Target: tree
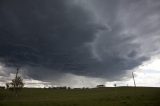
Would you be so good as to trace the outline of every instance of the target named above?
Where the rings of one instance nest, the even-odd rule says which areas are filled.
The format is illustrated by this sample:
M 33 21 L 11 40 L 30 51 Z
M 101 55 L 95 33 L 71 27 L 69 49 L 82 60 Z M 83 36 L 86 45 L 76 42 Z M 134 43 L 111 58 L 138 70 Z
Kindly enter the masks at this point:
M 24 87 L 23 78 L 20 76 L 18 76 L 19 70 L 19 68 L 17 68 L 16 76 L 15 77 L 12 81 L 11 83 L 6 83 L 7 90 L 9 88 L 13 89 L 17 96 L 17 94 L 18 90 L 22 89 Z
M 14 89 L 23 88 L 24 85 L 23 80 L 21 77 L 22 76 L 17 76 L 16 78 L 12 80 L 11 84 Z
M 9 89 L 10 87 L 10 83 L 6 83 L 6 89 Z
M 114 87 L 118 86 L 116 85 L 118 84 L 114 83 Z

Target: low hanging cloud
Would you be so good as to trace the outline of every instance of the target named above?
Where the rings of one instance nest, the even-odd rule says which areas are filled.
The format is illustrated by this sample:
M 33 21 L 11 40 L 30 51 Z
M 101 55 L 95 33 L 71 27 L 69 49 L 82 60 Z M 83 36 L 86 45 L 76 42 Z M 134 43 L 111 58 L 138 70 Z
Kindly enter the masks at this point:
M 140 65 L 154 55 L 158 54 L 160 50 L 158 47 L 160 39 L 160 32 L 159 27 L 160 15 L 159 11 L 160 7 L 160 2 L 157 0 L 153 1 L 147 0 L 141 0 L 137 1 L 131 0 L 122 0 L 118 1 L 108 0 L 67 0 L 33 0 L 8 0 L 10 1 L 1 0 L 0 3 L 0 61 L 8 67 L 13 67 L 20 66 L 27 70 L 27 75 L 32 78 L 40 80 L 50 80 L 54 76 L 56 80 L 64 77 L 66 73 L 84 76 L 106 78 L 109 80 L 121 79 L 128 71 Z

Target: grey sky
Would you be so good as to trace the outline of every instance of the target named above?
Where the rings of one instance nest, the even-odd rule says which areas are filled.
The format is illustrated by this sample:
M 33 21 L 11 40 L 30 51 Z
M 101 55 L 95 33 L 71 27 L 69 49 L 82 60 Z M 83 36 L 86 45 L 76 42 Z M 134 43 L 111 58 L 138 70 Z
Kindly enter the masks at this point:
M 159 55 L 160 49 L 159 47 L 160 43 L 160 4 L 160 0 L 46 0 L 6 0 L 0 0 L 0 60 L 2 64 L 5 64 L 5 67 L 14 68 L 17 64 L 27 71 L 27 75 L 33 79 L 44 80 L 60 79 L 68 73 L 77 75 L 90 77 L 105 78 L 109 80 L 119 80 L 130 70 L 140 65 L 145 61 L 149 60 L 151 56 Z

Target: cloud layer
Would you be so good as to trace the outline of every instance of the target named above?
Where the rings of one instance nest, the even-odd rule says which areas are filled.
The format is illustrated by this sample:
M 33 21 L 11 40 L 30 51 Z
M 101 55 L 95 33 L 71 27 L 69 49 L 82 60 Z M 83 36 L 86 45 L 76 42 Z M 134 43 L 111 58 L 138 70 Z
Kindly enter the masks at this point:
M 6 67 L 16 66 L 18 65 L 27 70 L 27 75 L 32 78 L 40 80 L 50 80 L 53 76 L 57 79 L 61 78 L 67 73 L 85 76 L 104 78 L 111 80 L 121 79 L 128 71 L 140 65 L 147 60 L 153 55 L 157 55 L 160 50 L 158 46 L 160 42 L 160 32 L 159 28 L 160 14 L 159 12 L 160 8 L 160 2 L 157 0 L 153 1 L 149 0 L 141 0 L 137 1 L 133 0 L 119 0 L 121 1 L 111 0 L 70 0 L 65 1 L 63 0 L 26 0 L 28 1 L 20 0 L 0 0 L 0 59 L 2 63 L 6 64 Z

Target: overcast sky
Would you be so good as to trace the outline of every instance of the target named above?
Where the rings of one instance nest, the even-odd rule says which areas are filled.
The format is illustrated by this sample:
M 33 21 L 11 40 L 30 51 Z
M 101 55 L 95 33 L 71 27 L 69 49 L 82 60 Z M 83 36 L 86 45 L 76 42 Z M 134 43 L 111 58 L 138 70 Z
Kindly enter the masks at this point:
M 56 86 L 87 87 L 94 87 L 99 84 L 104 84 L 107 86 L 112 86 L 116 83 L 121 86 L 129 85 L 133 87 L 133 83 L 131 73 L 134 72 L 136 80 L 137 86 L 155 86 L 160 87 L 160 11 L 160 0 L 1 0 L 0 3 L 0 84 L 7 82 L 14 78 L 17 66 L 21 68 L 20 73 L 23 77 L 26 83 L 26 86 L 47 86 L 51 85 Z

